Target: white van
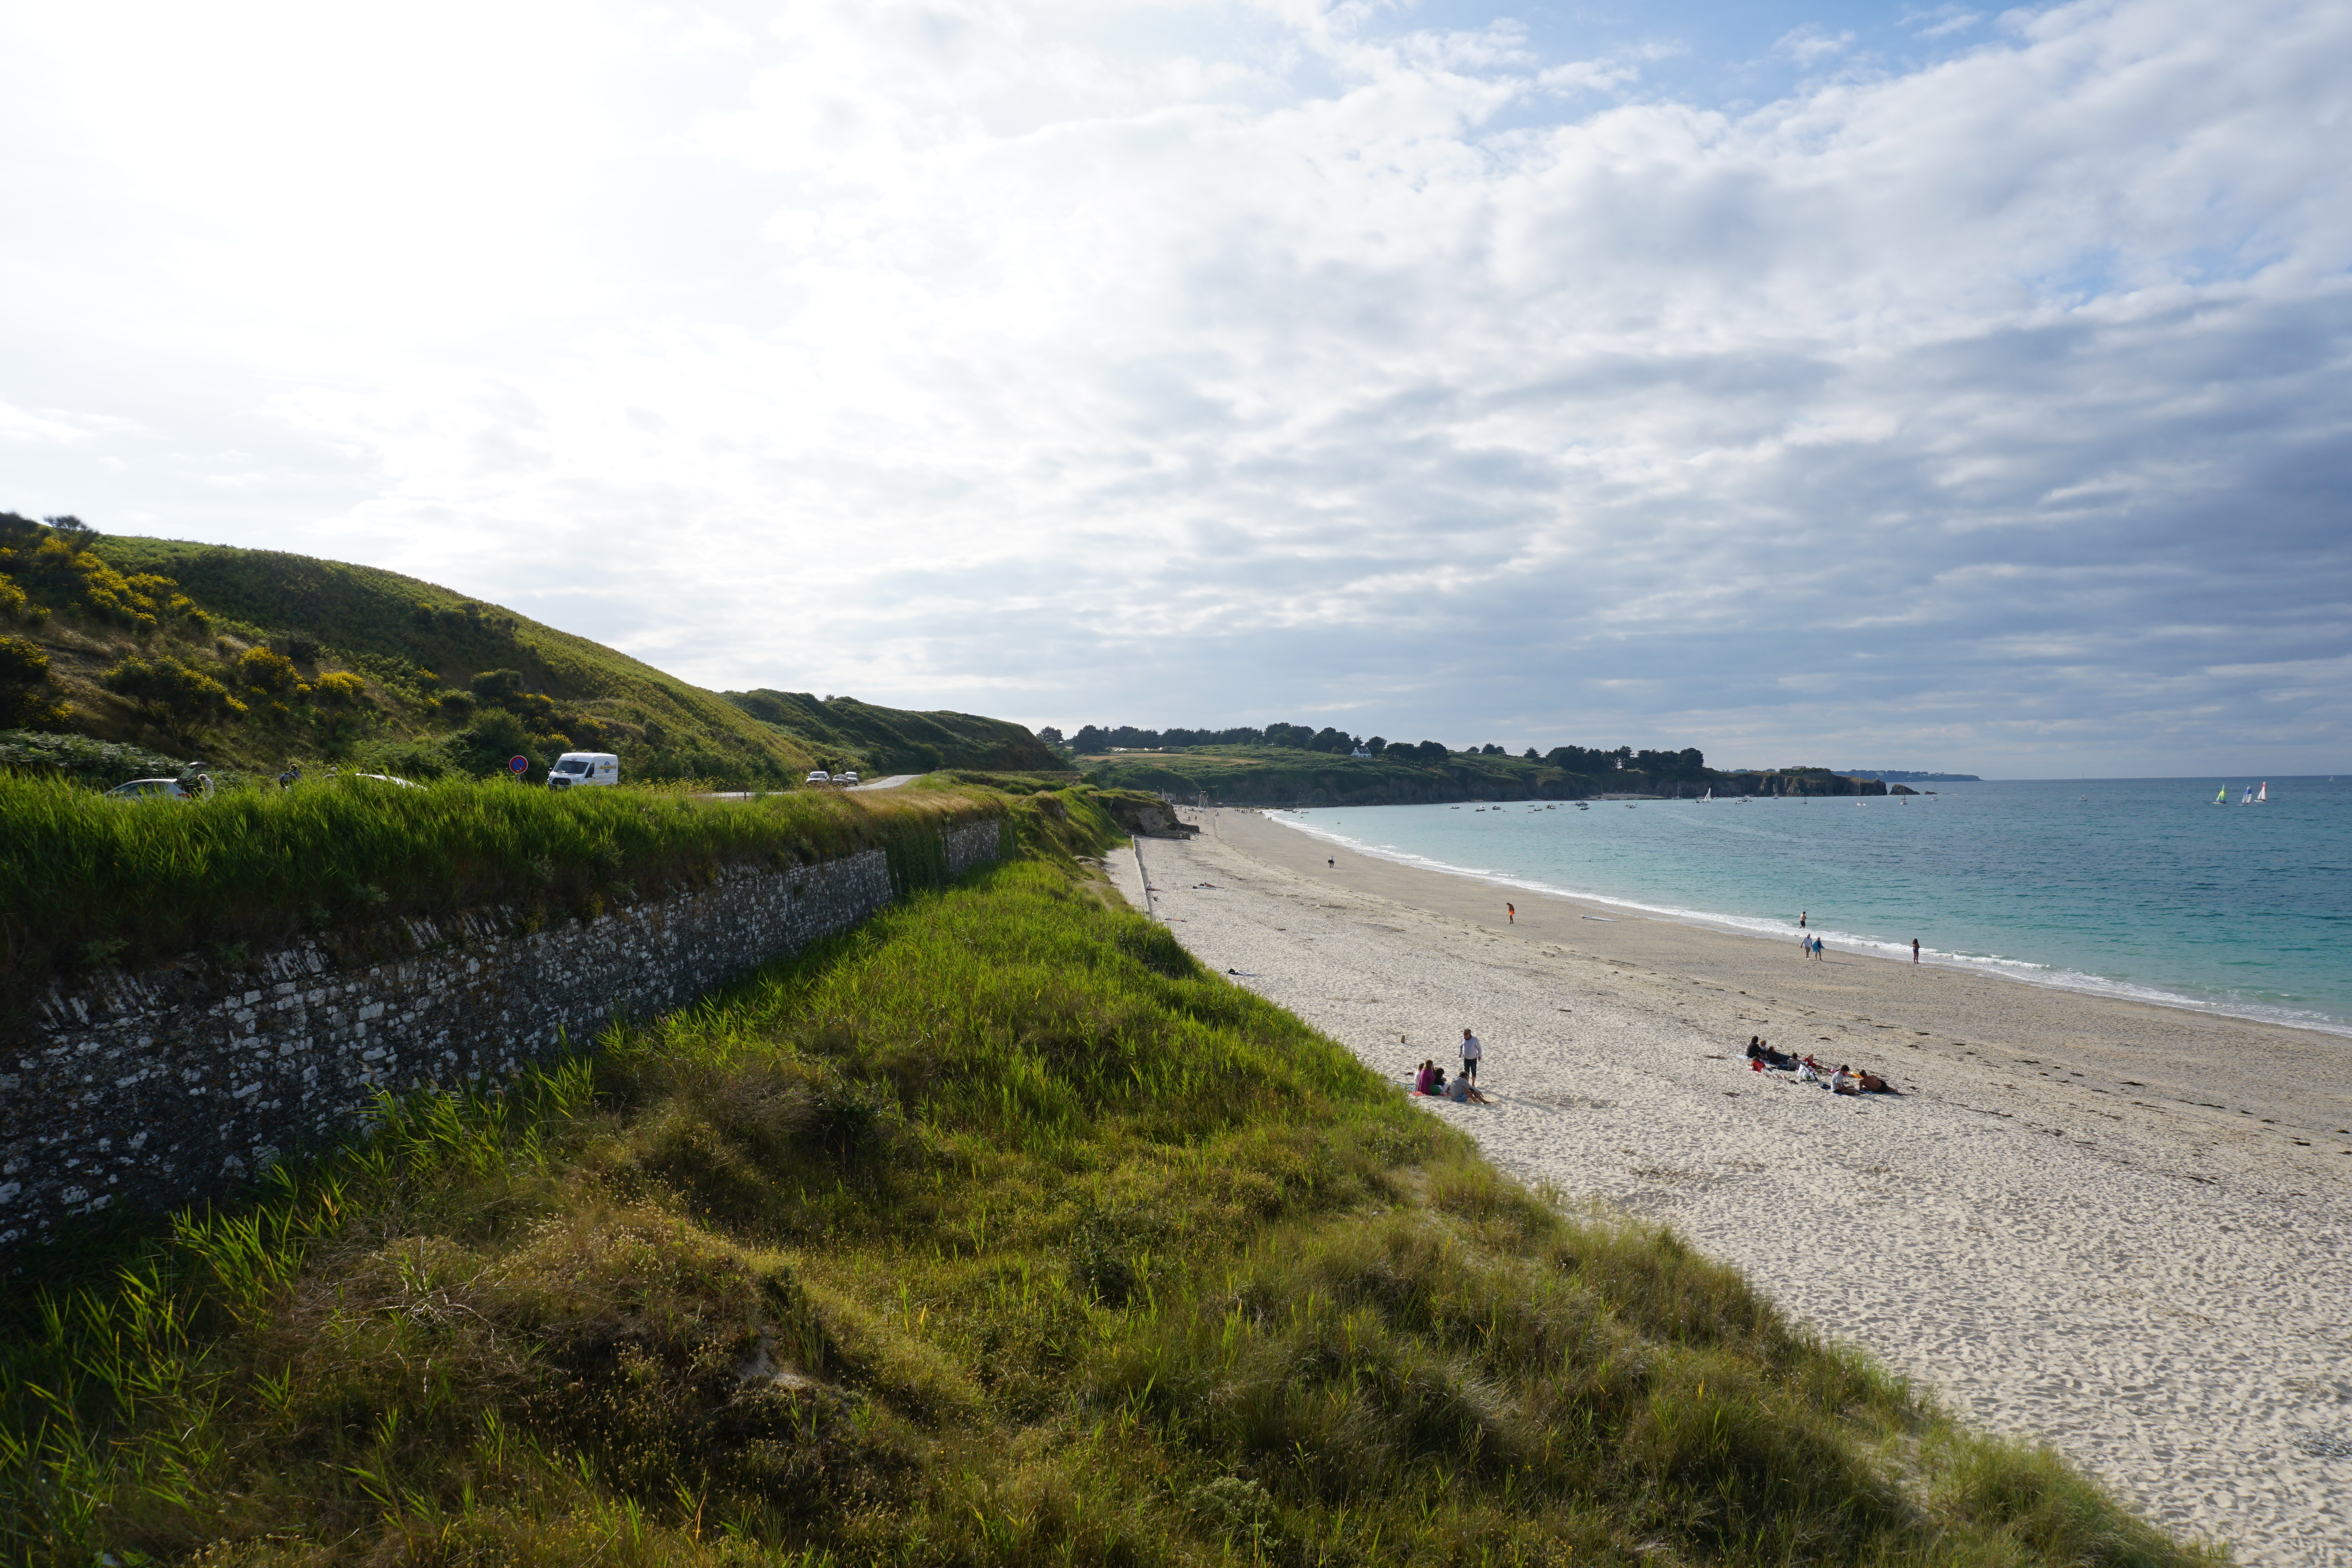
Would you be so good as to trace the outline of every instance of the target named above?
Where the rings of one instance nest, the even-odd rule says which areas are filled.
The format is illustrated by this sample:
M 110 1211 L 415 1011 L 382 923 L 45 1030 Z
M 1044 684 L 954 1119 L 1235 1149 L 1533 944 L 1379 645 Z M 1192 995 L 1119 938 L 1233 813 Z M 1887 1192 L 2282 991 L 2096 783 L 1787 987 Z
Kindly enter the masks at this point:
M 618 758 L 611 753 L 566 752 L 550 768 L 546 782 L 550 789 L 562 789 L 577 786 L 610 786 L 618 783 Z

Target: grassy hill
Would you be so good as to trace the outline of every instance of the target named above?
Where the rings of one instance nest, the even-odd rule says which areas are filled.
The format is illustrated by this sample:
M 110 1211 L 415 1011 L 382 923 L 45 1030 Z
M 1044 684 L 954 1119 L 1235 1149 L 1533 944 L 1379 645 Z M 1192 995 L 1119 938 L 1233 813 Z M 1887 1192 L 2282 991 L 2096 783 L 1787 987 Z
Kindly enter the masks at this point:
M 877 772 L 929 772 L 947 768 L 1001 772 L 1058 772 L 1069 769 L 1068 761 L 1025 727 L 1008 721 L 946 711 L 915 712 L 876 706 L 845 695 L 819 698 L 812 694 L 761 690 L 719 693 L 724 701 L 824 756 L 863 758 L 866 767 Z
M 384 1103 L 373 1136 L 286 1173 L 255 1199 L 47 1258 L 0 1292 L 0 1559 L 35 1565 L 175 1562 L 277 1568 L 401 1563 L 956 1568 L 1549 1565 L 1823 1564 L 1864 1568 L 2187 1568 L 2217 1556 L 2182 1548 L 2049 1454 L 1965 1431 L 1861 1352 L 1828 1344 L 1666 1231 L 1580 1213 L 1511 1183 L 1329 1038 L 1199 964 L 1081 867 L 1115 832 L 1083 789 L 1009 804 L 1029 858 L 913 900 L 692 1009 L 608 1037 L 602 1050 L 492 1092 Z
M 614 750 L 635 780 L 689 779 L 739 787 L 789 787 L 824 758 L 846 767 L 926 763 L 932 750 L 951 766 L 1052 768 L 1056 760 L 1016 726 L 963 716 L 903 714 L 862 704 L 813 704 L 827 722 L 780 724 L 610 648 L 427 582 L 370 567 L 282 553 L 147 538 L 100 536 L 0 514 L 0 728 L 71 735 L 175 758 L 275 775 L 287 762 L 335 763 L 413 777 L 488 774 L 520 754 L 539 771 L 563 749 Z M 0 737 L 0 763 L 53 759 L 98 782 L 127 755 Z

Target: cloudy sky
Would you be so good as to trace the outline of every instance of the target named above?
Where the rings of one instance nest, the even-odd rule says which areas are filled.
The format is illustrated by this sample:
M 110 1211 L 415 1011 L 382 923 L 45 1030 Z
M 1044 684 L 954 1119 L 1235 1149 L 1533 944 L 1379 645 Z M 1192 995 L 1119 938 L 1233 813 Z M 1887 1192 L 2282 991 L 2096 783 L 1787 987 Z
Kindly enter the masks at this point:
M 1841 3 L 1049 4 L 877 0 L 782 5 L 25 4 L 0 4 L 0 506 L 151 532 L 383 563 L 601 639 L 710 686 L 769 685 L 1062 724 L 1303 721 L 1448 743 L 1700 745 L 1719 763 L 1954 768 L 1996 775 L 2352 770 L 2352 14 L 2342 0 L 2134 0 L 1996 10 Z

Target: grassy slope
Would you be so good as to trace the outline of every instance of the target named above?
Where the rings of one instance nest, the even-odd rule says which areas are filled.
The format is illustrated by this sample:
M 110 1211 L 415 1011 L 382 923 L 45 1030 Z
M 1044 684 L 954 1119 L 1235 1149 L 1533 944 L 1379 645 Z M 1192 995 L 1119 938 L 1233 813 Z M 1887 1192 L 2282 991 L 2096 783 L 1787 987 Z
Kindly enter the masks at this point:
M 517 668 L 531 688 L 641 731 L 648 721 L 662 727 L 666 748 L 736 763 L 766 762 L 778 773 L 805 772 L 814 762 L 807 749 L 706 691 L 612 649 L 486 604 L 478 617 L 461 612 L 468 601 L 447 589 L 378 569 L 290 554 L 144 538 L 108 537 L 95 551 L 124 572 L 147 571 L 173 578 L 206 610 L 266 632 L 306 632 L 340 653 L 392 657 L 428 670 L 444 685 L 462 691 L 471 675 L 483 670 Z M 426 622 L 414 613 L 421 606 L 442 613 Z
M 730 862 L 796 863 L 881 846 L 898 862 L 930 852 L 942 824 L 999 813 L 998 798 L 966 788 L 861 794 L 799 791 L 734 801 L 665 798 L 621 789 L 551 792 L 500 781 L 446 780 L 408 790 L 357 779 L 314 780 L 287 793 L 247 791 L 187 803 L 147 804 L 113 800 L 52 780 L 0 777 L 0 838 L 13 852 L 0 860 L 0 987 L 22 1002 L 52 969 L 100 963 L 128 967 L 197 953 L 236 967 L 246 948 L 375 927 L 391 919 L 505 906 L 520 920 L 559 918 L 659 895 L 668 883 L 704 880 Z
M 1109 831 L 1082 790 L 1014 807 L 1035 858 L 887 913 L 860 930 L 500 1096 L 389 1105 L 382 1132 L 243 1210 L 194 1218 L 118 1276 L 50 1259 L 47 1284 L 10 1283 L 0 1326 L 0 1537 L 18 1562 L 87 1564 L 100 1549 L 219 1563 L 1738 1563 L 2167 1564 L 2194 1560 L 2047 1457 L 1961 1435 L 1862 1360 L 1823 1346 L 1665 1233 L 1573 1220 L 1494 1174 L 1456 1137 L 1290 1015 L 1211 974 L 1066 860 Z
M 823 700 L 811 694 L 762 690 L 720 693 L 721 698 L 828 758 L 849 758 L 876 772 L 930 772 L 943 768 L 1012 772 L 1058 772 L 1069 768 L 1063 757 L 1024 727 L 1012 722 L 947 711 L 914 712 L 879 707 L 844 695 Z
M 877 773 L 953 768 L 1056 771 L 1067 765 L 1021 726 L 974 715 L 911 712 L 783 693 L 712 694 L 604 646 L 393 571 L 290 554 L 136 537 L 102 537 L 89 549 L 116 571 L 172 578 L 211 622 L 166 616 L 162 626 L 142 632 L 82 612 L 55 594 L 48 621 L 0 628 L 41 643 L 51 659 L 51 693 L 71 704 L 70 729 L 167 758 L 274 774 L 289 759 L 335 760 L 373 770 L 411 773 L 435 766 L 429 748 L 473 721 L 439 702 L 484 671 L 512 669 L 553 706 L 531 726 L 576 747 L 618 751 L 629 776 L 782 788 L 795 783 L 820 761 Z M 126 657 L 162 654 L 195 664 L 249 706 L 246 716 L 173 722 L 101 686 L 100 676 Z M 359 673 L 368 688 L 361 700 L 336 704 L 258 694 L 239 684 L 234 662 L 248 643 L 298 646 L 304 638 L 320 645 L 299 662 L 304 682 L 338 668 Z M 524 739 L 473 764 L 490 767 L 516 748 L 543 765 L 554 745 Z M 0 744 L 0 761 L 46 767 L 37 744 Z M 73 771 L 112 784 L 109 757 L 84 755 Z

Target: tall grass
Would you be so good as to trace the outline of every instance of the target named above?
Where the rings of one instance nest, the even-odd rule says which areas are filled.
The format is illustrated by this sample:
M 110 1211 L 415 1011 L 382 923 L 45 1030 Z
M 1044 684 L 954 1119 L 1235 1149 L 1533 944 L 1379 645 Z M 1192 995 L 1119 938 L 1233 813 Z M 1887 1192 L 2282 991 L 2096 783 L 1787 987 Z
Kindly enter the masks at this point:
M 937 883 L 938 836 L 944 826 L 1001 814 L 994 798 L 974 790 L 846 796 L 805 791 L 740 801 L 699 801 L 619 789 L 551 792 L 508 783 L 449 780 L 411 789 L 352 778 L 313 780 L 288 792 L 235 791 L 206 801 L 140 803 L 107 799 L 57 780 L 0 776 L 0 988 L 21 999 L 55 967 L 131 964 L 193 953 L 224 956 L 302 935 L 495 905 L 584 911 L 649 896 L 739 863 L 793 864 L 875 847 L 889 850 L 901 886 Z
M 509 1093 L 383 1103 L 375 1133 L 237 1212 L 194 1216 L 103 1288 L 16 1295 L 0 1345 L 0 1543 L 24 1563 L 185 1559 L 238 1563 L 1432 1563 L 2177 1564 L 2197 1560 L 2048 1456 L 1969 1437 L 1865 1360 L 1823 1344 L 1667 1233 L 1584 1216 L 1513 1185 L 1300 1020 L 1200 969 L 1171 938 L 1069 873 L 1066 853 L 1103 830 L 1083 803 L 1062 817 L 1023 803 L 1016 831 L 1049 854 L 908 903 L 703 1005 L 624 1035 Z

